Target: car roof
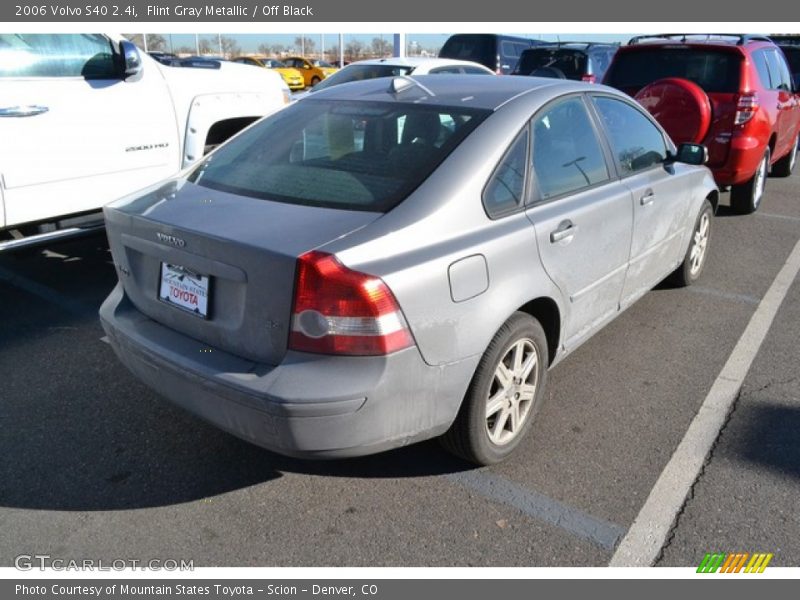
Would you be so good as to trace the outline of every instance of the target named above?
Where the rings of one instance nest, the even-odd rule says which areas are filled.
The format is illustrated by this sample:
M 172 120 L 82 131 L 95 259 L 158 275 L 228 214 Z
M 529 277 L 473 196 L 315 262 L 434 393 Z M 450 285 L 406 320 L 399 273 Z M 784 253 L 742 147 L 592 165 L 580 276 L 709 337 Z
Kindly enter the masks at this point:
M 466 66 L 483 66 L 476 62 L 455 59 L 432 57 L 384 57 L 384 58 L 360 60 L 351 63 L 346 66 L 357 65 L 384 65 L 414 67 L 427 66 L 433 68 L 439 66 L 461 65 Z
M 585 42 L 566 41 L 562 42 L 549 42 L 524 50 L 523 53 L 551 49 L 564 49 L 589 50 L 597 48 L 608 49 L 616 48 L 620 45 L 616 43 L 598 42 Z
M 561 92 L 599 90 L 599 86 L 575 81 L 534 77 L 477 77 L 473 75 L 450 74 L 446 75 L 426 75 L 377 78 L 341 84 L 322 90 L 310 96 L 308 100 L 358 100 L 392 102 L 405 101 L 443 106 L 465 106 L 484 109 L 495 110 L 515 97 L 548 87 L 555 93 Z
M 631 38 L 625 48 L 629 49 L 640 46 L 652 46 L 682 44 L 690 45 L 734 47 L 743 47 L 748 44 L 759 43 L 774 45 L 773 41 L 768 36 L 762 35 L 717 33 L 667 33 L 663 34 L 642 35 Z

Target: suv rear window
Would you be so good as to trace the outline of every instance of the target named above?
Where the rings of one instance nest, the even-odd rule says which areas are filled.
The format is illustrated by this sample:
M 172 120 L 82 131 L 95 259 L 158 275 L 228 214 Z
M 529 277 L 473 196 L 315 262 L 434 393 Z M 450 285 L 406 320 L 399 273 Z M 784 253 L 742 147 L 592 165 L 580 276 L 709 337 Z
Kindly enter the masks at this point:
M 519 74 L 527 75 L 539 68 L 548 67 L 558 69 L 569 79 L 579 79 L 587 72 L 587 58 L 586 53 L 580 50 L 570 49 L 537 48 L 526 50 L 521 56 L 517 70 Z
M 663 78 L 678 77 L 691 80 L 707 92 L 718 93 L 735 93 L 739 91 L 741 57 L 733 52 L 685 47 L 669 48 L 655 47 L 651 49 L 618 52 L 608 72 L 604 83 L 625 91 L 637 91 L 648 84 Z
M 486 65 L 494 65 L 497 60 L 496 55 L 498 51 L 495 36 L 487 34 L 462 34 L 452 36 L 446 41 L 439 54 L 439 57 L 456 59 L 467 60 Z
M 335 101 L 309 98 L 295 104 L 263 120 L 223 146 L 210 156 L 190 175 L 189 180 L 201 186 L 251 197 L 289 203 L 340 209 L 387 212 L 415 190 L 491 111 L 459 107 L 426 106 L 408 103 Z

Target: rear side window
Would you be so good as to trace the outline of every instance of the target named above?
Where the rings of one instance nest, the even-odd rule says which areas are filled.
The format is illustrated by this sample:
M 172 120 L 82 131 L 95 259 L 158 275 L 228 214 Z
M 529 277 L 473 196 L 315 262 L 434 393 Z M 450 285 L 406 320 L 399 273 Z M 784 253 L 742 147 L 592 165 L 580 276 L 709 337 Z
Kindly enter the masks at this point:
M 784 59 L 776 50 L 767 50 L 765 52 L 771 80 L 771 89 L 776 89 L 788 91 L 792 89 L 791 77 Z
M 82 77 L 86 79 L 113 79 L 120 78 L 111 41 L 103 35 L 97 34 L 0 34 L 0 77 Z
M 483 199 L 485 209 L 490 218 L 496 218 L 514 211 L 523 204 L 524 200 L 526 167 L 528 159 L 528 132 L 527 127 L 516 139 L 496 169 L 484 190 Z
M 545 108 L 532 120 L 532 162 L 540 197 L 544 199 L 579 190 L 608 180 L 609 176 L 604 156 L 590 117 L 583 101 L 580 97 L 572 97 Z
M 767 89 L 771 88 L 771 80 L 769 68 L 767 63 L 766 52 L 762 50 L 753 53 L 753 60 L 762 86 Z
M 737 93 L 739 89 L 741 58 L 736 52 L 686 47 L 672 48 L 657 47 L 640 50 L 618 52 L 607 74 L 605 83 L 626 92 L 637 91 L 648 84 L 667 77 L 677 77 L 691 80 L 707 92 L 718 93 Z
M 623 101 L 608 97 L 599 96 L 593 99 L 603 123 L 608 133 L 617 162 L 623 176 L 645 170 L 662 163 L 666 157 L 666 144 L 660 130 L 642 113 Z
M 413 69 L 409 66 L 403 66 L 380 64 L 378 65 L 350 65 L 343 69 L 336 72 L 315 86 L 316 91 L 344 83 L 368 79 L 406 75 L 410 74 Z
M 335 101 L 310 98 L 293 105 L 263 120 L 216 151 L 191 174 L 190 180 L 202 186 L 246 196 L 288 203 L 341 209 L 386 212 L 400 202 L 427 178 L 461 141 L 488 115 L 490 111 L 456 107 L 435 107 L 404 103 Z
M 569 79 L 579 79 L 587 72 L 587 57 L 585 52 L 572 49 L 557 49 L 535 48 L 526 50 L 522 55 L 517 69 L 518 73 L 528 75 L 537 69 L 546 68 L 558 69 Z

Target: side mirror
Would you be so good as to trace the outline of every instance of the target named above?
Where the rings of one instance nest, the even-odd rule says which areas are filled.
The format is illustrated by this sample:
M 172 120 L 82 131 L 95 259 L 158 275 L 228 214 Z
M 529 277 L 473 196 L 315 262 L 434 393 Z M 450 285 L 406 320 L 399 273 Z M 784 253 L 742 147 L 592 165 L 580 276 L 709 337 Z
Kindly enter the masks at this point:
M 699 144 L 687 143 L 683 143 L 679 145 L 676 156 L 675 154 L 672 160 L 692 165 L 702 165 L 706 163 L 708 159 L 708 152 L 706 146 Z
M 124 40 L 120 42 L 120 53 L 122 57 L 123 65 L 123 79 L 135 81 L 141 76 L 143 67 L 141 57 L 138 48 L 130 41 Z

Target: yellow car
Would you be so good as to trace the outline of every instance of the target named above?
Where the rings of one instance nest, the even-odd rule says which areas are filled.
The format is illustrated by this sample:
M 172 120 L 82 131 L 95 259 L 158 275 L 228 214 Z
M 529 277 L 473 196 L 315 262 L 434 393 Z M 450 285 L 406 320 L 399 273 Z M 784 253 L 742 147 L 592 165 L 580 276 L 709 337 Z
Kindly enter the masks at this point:
M 306 86 L 313 86 L 338 70 L 338 69 L 326 61 L 317 59 L 309 59 L 297 56 L 284 58 L 283 62 L 288 66 L 292 67 L 298 71 L 303 75 Z
M 306 81 L 302 73 L 296 69 L 290 67 L 280 60 L 264 57 L 238 57 L 232 61 L 234 62 L 272 69 L 279 73 L 287 85 L 291 90 L 303 90 L 306 86 Z

